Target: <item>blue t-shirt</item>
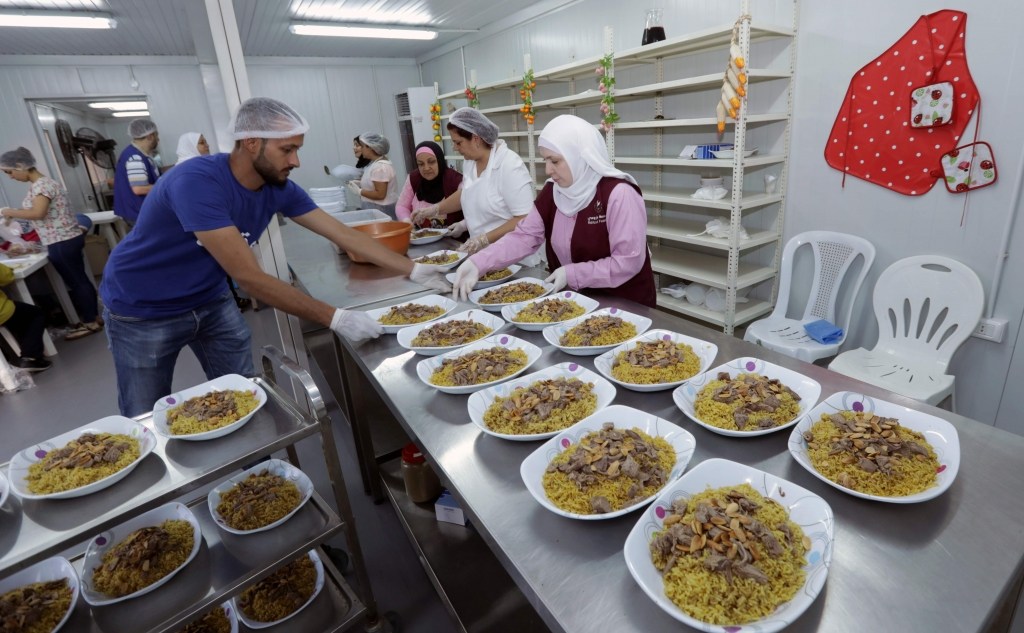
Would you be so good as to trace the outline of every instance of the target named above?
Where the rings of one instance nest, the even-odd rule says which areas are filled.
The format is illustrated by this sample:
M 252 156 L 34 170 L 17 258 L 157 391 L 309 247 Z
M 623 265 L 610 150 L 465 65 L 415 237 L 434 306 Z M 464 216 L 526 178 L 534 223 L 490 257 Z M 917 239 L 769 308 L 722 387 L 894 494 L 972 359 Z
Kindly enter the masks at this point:
M 154 184 L 159 176 L 159 172 L 151 158 L 142 153 L 135 145 L 128 145 L 120 155 L 115 169 L 114 186 L 114 208 L 115 214 L 130 222 L 136 222 L 145 197 L 134 193 L 128 175 L 130 161 L 134 169 L 142 168 L 145 172 L 147 179 L 147 184 Z
M 191 159 L 173 168 L 160 179 L 146 198 L 137 225 L 113 251 L 104 271 L 100 292 L 105 306 L 117 315 L 147 319 L 180 315 L 216 299 L 226 291 L 225 271 L 197 240 L 194 232 L 235 226 L 251 246 L 257 241 L 277 211 L 294 218 L 318 207 L 299 186 L 290 181 L 279 187 L 266 184 L 258 191 L 252 191 L 242 186 L 230 171 L 227 153 Z

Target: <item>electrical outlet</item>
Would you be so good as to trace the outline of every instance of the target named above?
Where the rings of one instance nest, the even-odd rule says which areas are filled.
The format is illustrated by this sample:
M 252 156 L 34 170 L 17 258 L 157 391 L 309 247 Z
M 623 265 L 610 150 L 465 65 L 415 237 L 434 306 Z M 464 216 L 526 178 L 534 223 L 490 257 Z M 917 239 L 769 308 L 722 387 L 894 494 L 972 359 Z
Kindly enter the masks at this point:
M 997 343 L 1001 343 L 1005 336 L 1007 325 L 1007 320 L 998 318 L 981 318 L 972 334 L 972 336 Z

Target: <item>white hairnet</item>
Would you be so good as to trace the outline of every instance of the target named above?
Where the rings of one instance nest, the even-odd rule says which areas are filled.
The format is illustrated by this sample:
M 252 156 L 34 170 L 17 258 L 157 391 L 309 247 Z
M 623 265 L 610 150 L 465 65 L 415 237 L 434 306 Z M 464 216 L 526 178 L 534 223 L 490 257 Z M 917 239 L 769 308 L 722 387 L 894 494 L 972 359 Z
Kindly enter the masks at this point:
M 177 147 L 177 165 L 192 158 L 200 156 L 198 148 L 199 139 L 203 136 L 198 132 L 185 132 L 179 139 Z
M 387 138 L 379 134 L 373 133 L 363 133 L 358 138 L 361 143 L 369 147 L 382 156 L 386 155 L 390 148 L 390 143 Z
M 288 105 L 275 99 L 263 97 L 253 97 L 242 103 L 232 119 L 229 127 L 234 141 L 250 138 L 279 139 L 304 134 L 309 130 L 309 125 L 305 119 Z
M 133 119 L 128 126 L 128 132 L 132 139 L 138 139 L 148 136 L 153 133 L 158 131 L 155 123 L 148 119 Z
M 489 145 L 493 145 L 497 141 L 499 132 L 499 127 L 478 110 L 470 107 L 462 107 L 453 112 L 450 118 L 449 123 L 463 130 L 477 135 L 485 142 Z
M 12 169 L 27 170 L 36 166 L 36 160 L 29 150 L 23 147 L 18 147 L 17 149 L 5 152 L 0 157 L 0 168 L 5 169 Z

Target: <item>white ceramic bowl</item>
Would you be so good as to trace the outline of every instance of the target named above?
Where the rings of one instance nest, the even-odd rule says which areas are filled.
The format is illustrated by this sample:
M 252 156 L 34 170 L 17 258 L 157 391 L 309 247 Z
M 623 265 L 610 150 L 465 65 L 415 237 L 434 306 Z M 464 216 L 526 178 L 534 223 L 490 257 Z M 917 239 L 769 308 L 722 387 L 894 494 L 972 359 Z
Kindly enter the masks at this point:
M 815 406 L 821 393 L 821 385 L 816 381 L 795 371 L 753 357 L 744 357 L 732 360 L 707 371 L 683 384 L 673 392 L 673 399 L 677 407 L 688 417 L 699 425 L 713 432 L 733 437 L 749 437 L 763 435 L 789 428 L 798 422 L 801 416 Z M 743 431 L 719 428 L 700 420 L 695 413 L 695 400 L 702 389 L 710 382 L 716 380 L 718 372 L 729 372 L 734 380 L 739 373 L 756 373 L 771 379 L 777 379 L 800 396 L 799 413 L 789 422 L 772 428 Z
M 537 381 L 562 377 L 567 378 L 577 378 L 584 382 L 594 383 L 593 391 L 597 399 L 597 412 L 605 408 L 614 400 L 616 393 L 615 387 L 596 373 L 575 362 L 565 362 L 525 375 L 513 380 L 473 393 L 468 400 L 467 406 L 470 418 L 484 433 L 504 439 L 516 441 L 533 441 L 551 438 L 562 431 L 555 431 L 533 434 L 515 435 L 495 432 L 488 427 L 484 419 L 484 415 L 497 396 L 505 397 L 517 388 L 529 386 Z
M 228 633 L 239 633 L 238 624 L 238 619 L 235 613 L 235 609 L 229 600 L 211 608 L 207 613 L 211 613 L 217 610 L 222 611 L 228 620 L 230 628 Z
M 518 304 L 523 302 L 490 303 L 486 304 L 480 303 L 480 299 L 488 292 L 502 288 L 509 285 L 520 283 L 527 283 L 542 287 L 542 293 L 535 298 L 543 297 L 549 294 L 554 288 L 552 284 L 538 279 L 530 278 L 520 278 L 503 282 L 495 285 L 490 288 L 485 288 L 471 292 L 469 295 L 469 301 L 486 310 L 494 312 L 501 312 L 504 307 Z
M 410 239 L 410 244 L 415 245 L 423 245 L 433 243 L 439 241 L 444 238 L 446 229 L 442 228 L 440 229 L 417 229 L 412 231 Z M 438 235 L 429 235 L 421 237 L 417 237 L 417 234 L 421 234 L 428 231 L 436 231 Z
M 128 418 L 121 416 L 109 416 L 57 436 L 51 439 L 18 452 L 12 457 L 8 467 L 8 475 L 10 490 L 21 499 L 64 499 L 84 496 L 109 487 L 127 476 L 157 445 L 157 438 L 148 428 Z M 69 442 L 86 432 L 95 433 L 106 433 L 127 435 L 139 441 L 139 458 L 119 471 L 95 482 L 67 491 L 45 494 L 36 494 L 29 492 L 26 480 L 30 466 L 42 460 L 50 451 L 62 448 Z
M 634 314 L 615 307 L 606 308 L 554 325 L 549 325 L 542 330 L 545 340 L 562 351 L 572 355 L 585 356 L 599 355 L 625 342 L 623 341 L 608 345 L 569 347 L 562 345 L 559 340 L 569 330 L 590 318 L 598 316 L 615 316 L 635 325 L 637 332 L 637 336 L 641 335 L 651 326 L 652 322 L 650 318 Z
M 646 332 L 627 342 L 623 343 L 600 355 L 594 360 L 595 368 L 603 375 L 613 382 L 630 390 L 641 392 L 650 392 L 670 389 L 682 384 L 694 377 L 681 380 L 663 383 L 649 384 L 630 383 L 616 379 L 612 374 L 612 370 L 616 357 L 621 353 L 633 349 L 641 342 L 654 342 L 660 339 L 671 341 L 676 344 L 683 343 L 689 345 L 700 360 L 700 366 L 696 375 L 699 375 L 707 369 L 714 360 L 717 354 L 717 345 L 692 337 L 666 330 L 657 329 Z
M 566 290 L 555 294 L 549 295 L 521 303 L 507 305 L 502 308 L 501 313 L 504 319 L 517 327 L 526 331 L 539 331 L 547 327 L 568 321 L 564 321 L 545 323 L 539 323 L 515 321 L 514 317 L 529 306 L 538 302 L 554 298 L 575 302 L 584 308 L 584 315 L 591 313 L 599 307 L 599 303 L 595 300 L 573 291 Z
M 517 264 L 513 264 L 506 267 L 511 271 L 510 275 L 501 279 L 490 281 L 479 281 L 474 285 L 474 289 L 483 289 L 492 287 L 512 280 L 514 276 L 521 268 L 521 266 Z M 446 275 L 446 279 L 451 283 L 454 284 L 456 273 L 452 272 Z
M 614 518 L 633 511 L 648 504 L 658 496 L 659 491 L 617 511 L 603 514 L 579 514 L 566 511 L 558 507 L 547 498 L 542 479 L 550 462 L 566 450 L 573 449 L 583 436 L 601 430 L 603 423 L 613 422 L 618 430 L 637 428 L 648 435 L 665 439 L 675 449 L 676 461 L 664 485 L 669 485 L 682 474 L 694 454 L 697 440 L 689 432 L 666 420 L 633 408 L 620 405 L 612 405 L 593 414 L 548 440 L 524 460 L 520 469 L 521 476 L 529 492 L 542 506 L 558 515 L 581 520 L 602 520 Z
M 438 306 L 444 309 L 443 313 L 426 321 L 420 322 L 412 325 L 421 325 L 431 323 L 438 320 L 449 314 L 458 304 L 450 298 L 435 294 L 421 297 L 410 301 L 406 301 L 386 307 L 366 311 L 367 315 L 378 321 L 394 307 L 414 304 L 430 306 Z M 389 334 L 394 334 L 410 325 L 382 325 L 384 333 Z
M 311 497 L 314 489 L 313 484 L 305 473 L 286 461 L 276 459 L 272 459 L 256 465 L 218 485 L 207 495 L 210 514 L 220 528 L 228 532 L 241 535 L 252 534 L 272 529 L 282 524 L 294 515 Z M 252 475 L 267 471 L 294 483 L 298 489 L 300 496 L 300 500 L 297 506 L 285 516 L 265 526 L 250 530 L 242 530 L 230 527 L 217 510 L 223 494 Z
M 424 256 L 413 258 L 414 263 L 421 263 L 417 261 L 422 257 L 436 256 L 444 254 L 449 254 L 454 253 L 459 257 L 455 261 L 450 263 L 441 265 L 429 264 L 422 264 L 439 271 L 446 272 L 458 266 L 468 255 L 467 253 L 448 249 L 437 250 Z
M 813 602 L 823 588 L 832 560 L 834 541 L 834 517 L 830 507 L 821 497 L 784 479 L 739 463 L 721 459 L 709 459 L 698 464 L 664 489 L 651 506 L 647 508 L 626 539 L 624 555 L 628 569 L 645 594 L 659 607 L 675 619 L 701 631 L 721 633 L 734 633 L 741 630 L 762 633 L 774 633 L 794 622 Z M 655 534 L 662 529 L 662 523 L 676 499 L 688 498 L 709 488 L 717 488 L 747 483 L 764 496 L 772 499 L 788 509 L 790 520 L 799 525 L 813 545 L 806 556 L 804 585 L 789 602 L 782 604 L 767 618 L 737 626 L 709 624 L 687 615 L 665 595 L 662 576 L 651 561 L 649 545 Z
M 500 331 L 506 325 L 503 320 L 483 310 L 471 309 L 454 315 L 450 315 L 429 323 L 419 324 L 406 327 L 398 331 L 396 341 L 404 348 L 425 356 L 434 356 L 446 353 L 469 345 L 478 341 L 473 341 L 458 345 L 438 347 L 421 347 L 413 346 L 412 342 L 421 331 L 439 323 L 449 321 L 468 320 L 484 325 L 493 331 L 483 338 L 492 336 Z
M 425 359 L 416 364 L 417 374 L 423 383 L 442 392 L 457 395 L 471 393 L 514 378 L 524 372 L 539 359 L 541 352 L 540 348 L 531 343 L 510 335 L 498 334 L 475 342 L 458 350 L 443 355 Z M 524 367 L 513 373 L 499 379 L 485 383 L 453 387 L 435 385 L 429 381 L 435 370 L 441 366 L 444 360 L 454 358 L 480 350 L 490 348 L 495 346 L 524 351 L 527 356 L 527 361 Z
M 228 374 L 162 398 L 153 405 L 153 420 L 156 431 L 168 438 L 190 441 L 200 441 L 214 439 L 232 433 L 246 424 L 267 401 L 267 396 L 264 390 L 252 381 L 237 374 Z M 257 405 L 255 409 L 234 423 L 206 432 L 187 435 L 172 435 L 167 420 L 167 411 L 181 404 L 191 398 L 221 390 L 247 390 L 253 393 L 257 399 Z
M 200 548 L 202 541 L 202 535 L 199 523 L 187 506 L 176 501 L 149 511 L 94 537 L 87 546 L 83 560 L 82 585 L 83 598 L 92 606 L 101 606 L 117 603 L 150 593 L 169 581 L 193 560 Z M 96 590 L 93 586 L 93 577 L 94 569 L 101 565 L 103 556 L 107 551 L 121 542 L 133 532 L 145 527 L 158 526 L 171 519 L 186 520 L 193 528 L 193 547 L 185 561 L 176 569 L 157 581 L 131 594 L 119 597 L 112 597 Z
M 788 446 L 790 453 L 797 462 L 817 478 L 845 493 L 862 498 L 877 501 L 902 504 L 923 502 L 943 494 L 952 484 L 958 473 L 960 461 L 960 448 L 957 431 L 950 423 L 935 416 L 861 394 L 847 391 L 834 393 L 799 418 L 790 435 Z M 922 433 L 935 452 L 939 462 L 936 485 L 920 493 L 901 497 L 886 497 L 859 492 L 842 486 L 819 473 L 811 463 L 802 434 L 818 422 L 822 414 L 833 414 L 843 410 L 863 411 L 886 417 L 897 418 L 901 426 Z
M 81 591 L 81 582 L 75 569 L 69 561 L 61 557 L 54 557 L 42 561 L 0 580 L 0 595 L 30 584 L 66 579 L 71 590 L 71 600 L 70 605 L 62 618 L 50 633 L 57 633 L 63 626 L 74 611 Z
M 286 617 L 276 621 L 268 622 L 260 622 L 252 620 L 246 616 L 240 607 L 241 594 L 234 597 L 231 602 L 239 620 L 246 626 L 252 629 L 259 629 L 268 628 L 289 620 L 307 607 L 319 594 L 324 587 L 325 577 L 323 563 L 315 550 L 311 550 L 306 554 L 314 564 L 316 571 L 316 579 L 313 593 L 305 603 Z

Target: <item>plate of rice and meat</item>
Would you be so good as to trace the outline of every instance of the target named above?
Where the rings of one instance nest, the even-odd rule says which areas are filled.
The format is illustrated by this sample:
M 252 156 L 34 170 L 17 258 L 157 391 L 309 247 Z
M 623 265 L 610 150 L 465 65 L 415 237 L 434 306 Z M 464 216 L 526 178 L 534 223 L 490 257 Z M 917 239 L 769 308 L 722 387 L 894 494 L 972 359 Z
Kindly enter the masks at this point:
M 54 557 L 42 561 L 0 580 L 0 631 L 22 633 L 55 633 L 60 630 L 73 612 L 81 590 L 79 577 L 71 562 L 61 557 Z
M 802 416 L 793 429 L 788 442 L 789 452 L 798 463 L 822 481 L 848 494 L 870 500 L 902 504 L 922 502 L 943 494 L 952 484 L 959 470 L 960 449 L 957 431 L 950 423 L 935 416 L 855 392 L 839 392 L 833 394 Z
M 263 389 L 252 381 L 238 374 L 229 374 L 162 398 L 155 403 L 153 409 L 153 422 L 157 431 L 168 438 L 195 441 L 215 439 L 236 431 L 249 421 L 267 401 L 267 396 Z
M 788 428 L 796 424 L 802 415 L 816 405 L 822 388 L 818 382 L 795 371 L 753 357 L 743 357 L 728 362 L 705 372 L 675 390 L 673 399 L 677 407 L 694 422 L 713 432 L 734 437 L 758 436 Z
M 12 457 L 8 467 L 8 476 L 11 492 L 23 499 L 63 499 L 83 496 L 109 487 L 127 476 L 157 446 L 157 437 L 146 427 L 124 416 L 108 416 L 18 452 Z
M 394 334 L 405 327 L 432 322 L 450 313 L 458 304 L 452 299 L 435 294 L 421 297 L 414 300 L 383 308 L 367 310 L 366 314 L 381 323 L 385 334 Z
M 576 363 L 566 362 L 546 368 L 472 394 L 467 403 L 470 418 L 485 433 L 504 439 L 519 441 L 533 441 L 550 438 L 610 404 L 616 395 L 614 386 L 594 372 Z
M 251 629 L 267 628 L 281 623 L 293 617 L 307 607 L 317 596 L 324 587 L 325 579 L 323 563 L 315 550 L 311 550 L 305 555 L 287 564 L 257 583 L 243 590 L 241 594 L 231 599 L 238 617 L 245 626 Z
M 109 605 L 150 593 L 169 581 L 197 555 L 202 541 L 202 535 L 198 521 L 186 506 L 176 501 L 145 513 L 94 537 L 87 546 L 83 560 L 82 593 L 86 602 L 93 606 Z
M 543 333 L 544 339 L 562 351 L 570 354 L 583 356 L 598 355 L 645 332 L 652 325 L 652 320 L 615 307 L 601 309 L 562 323 L 545 327 Z
M 440 241 L 445 235 L 445 229 L 427 228 L 414 230 L 412 231 L 410 237 L 410 244 L 415 245 L 422 245 Z
M 513 264 L 507 267 L 495 270 L 481 276 L 474 286 L 474 290 L 489 288 L 501 283 L 508 281 L 521 269 L 520 265 Z M 454 284 L 456 273 L 452 272 L 446 275 L 446 279 L 451 283 Z
M 411 261 L 415 263 L 431 266 L 442 272 L 450 270 L 456 266 L 469 255 L 467 253 L 446 249 L 433 252 L 427 255 L 415 258 Z
M 209 493 L 207 498 L 210 514 L 220 528 L 235 534 L 250 534 L 273 529 L 288 520 L 309 500 L 313 492 L 313 484 L 305 473 L 286 461 L 272 459 L 256 465 L 220 484 Z
M 539 331 L 549 326 L 565 322 L 592 312 L 599 307 L 599 303 L 593 299 L 572 291 L 563 291 L 556 294 L 536 299 L 523 303 L 505 306 L 501 311 L 503 318 L 519 328 L 528 331 Z
M 717 356 L 717 345 L 670 331 L 657 329 L 649 331 L 626 343 L 621 344 L 595 358 L 595 368 L 602 374 L 620 386 L 639 392 L 650 392 L 673 388 L 706 370 Z
M 455 350 L 494 334 L 505 326 L 505 321 L 483 310 L 473 309 L 445 317 L 430 323 L 406 327 L 398 331 L 396 341 L 404 348 L 425 356 L 435 356 Z
M 520 468 L 521 476 L 529 492 L 546 509 L 565 517 L 586 520 L 610 519 L 638 509 L 651 502 L 664 487 L 682 474 L 694 453 L 696 442 L 692 434 L 664 419 L 630 407 L 613 405 L 599 411 L 547 441 L 524 460 Z
M 496 285 L 490 288 L 472 291 L 469 295 L 469 301 L 489 311 L 499 312 L 506 306 L 515 304 L 545 296 L 552 291 L 553 287 L 550 283 L 531 278 L 529 279 L 517 279 Z
M 818 596 L 826 580 L 833 556 L 835 519 L 830 507 L 820 496 L 775 475 L 724 459 L 707 459 L 667 486 L 644 512 L 625 540 L 624 555 L 628 569 L 645 594 L 670 616 L 697 630 L 722 633 L 750 630 L 762 633 L 774 633 L 792 624 Z
M 233 607 L 230 602 L 225 602 L 213 608 L 201 617 L 180 629 L 177 633 L 238 633 L 238 620 Z
M 541 355 L 540 348 L 524 340 L 508 335 L 495 335 L 444 355 L 422 360 L 416 365 L 417 374 L 424 384 L 449 394 L 468 394 L 517 376 L 533 364 Z

